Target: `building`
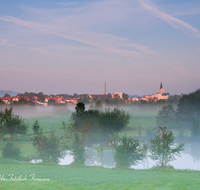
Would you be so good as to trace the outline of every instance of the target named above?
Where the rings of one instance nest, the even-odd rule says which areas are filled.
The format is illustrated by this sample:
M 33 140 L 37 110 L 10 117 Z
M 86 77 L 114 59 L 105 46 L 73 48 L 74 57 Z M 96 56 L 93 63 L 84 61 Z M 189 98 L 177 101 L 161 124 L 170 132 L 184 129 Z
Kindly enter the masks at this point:
M 159 92 L 154 94 L 153 92 L 151 96 L 150 94 L 148 97 L 148 95 L 144 97 L 135 97 L 131 99 L 134 101 L 140 101 L 138 100 L 151 101 L 165 100 L 169 100 L 168 99 L 170 95 L 169 93 L 164 93 L 164 89 L 162 83 L 163 82 L 161 82 L 159 90 Z

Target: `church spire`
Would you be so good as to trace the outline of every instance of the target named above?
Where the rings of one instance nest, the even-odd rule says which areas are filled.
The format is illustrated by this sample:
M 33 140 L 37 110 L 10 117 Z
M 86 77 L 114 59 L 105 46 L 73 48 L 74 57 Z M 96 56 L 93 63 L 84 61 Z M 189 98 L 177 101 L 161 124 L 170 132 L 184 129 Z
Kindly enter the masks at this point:
M 163 88 L 162 83 L 161 81 L 160 88 L 161 90 Z
M 164 93 L 164 89 L 161 81 L 159 92 L 159 94 L 163 94 Z

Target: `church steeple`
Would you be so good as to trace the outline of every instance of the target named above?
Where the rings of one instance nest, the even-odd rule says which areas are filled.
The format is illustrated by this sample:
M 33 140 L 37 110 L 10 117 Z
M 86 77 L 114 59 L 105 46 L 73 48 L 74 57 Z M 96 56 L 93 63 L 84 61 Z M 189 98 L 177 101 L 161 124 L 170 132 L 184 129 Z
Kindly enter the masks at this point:
M 163 94 L 164 93 L 164 89 L 161 81 L 159 92 L 159 94 Z
M 162 83 L 161 81 L 160 88 L 161 90 L 163 88 Z

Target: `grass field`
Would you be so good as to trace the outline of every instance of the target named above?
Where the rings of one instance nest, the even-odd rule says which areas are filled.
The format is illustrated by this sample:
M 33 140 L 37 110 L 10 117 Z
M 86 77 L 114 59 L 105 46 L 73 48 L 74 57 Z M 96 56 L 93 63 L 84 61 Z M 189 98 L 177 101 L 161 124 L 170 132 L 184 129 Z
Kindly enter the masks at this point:
M 40 125 L 43 129 L 44 132 L 48 132 L 49 131 L 53 128 L 54 130 L 59 132 L 62 131 L 62 121 L 67 122 L 65 123 L 69 122 L 69 121 L 71 114 L 72 113 L 67 113 L 69 114 L 62 114 L 58 115 L 50 114 L 47 116 L 42 116 L 44 115 L 37 117 L 39 116 L 35 117 L 36 116 L 25 118 L 25 120 L 28 124 L 29 122 L 29 134 L 32 133 L 32 127 L 35 121 L 38 120 Z M 154 112 L 142 112 L 136 111 L 138 112 L 129 112 L 131 116 L 128 127 L 138 128 L 136 127 L 140 125 L 144 128 L 157 125 L 156 124 L 156 118 L 157 112 L 153 111 Z
M 128 169 L 107 169 L 100 167 L 88 166 L 90 167 L 82 166 L 73 166 L 75 165 L 64 166 L 44 164 L 37 164 L 14 162 L 4 159 L 0 159 L 0 190 L 15 190 L 28 189 L 33 190 L 60 189 L 67 190 L 78 189 L 82 190 L 95 189 L 99 190 L 106 189 L 114 190 L 118 189 L 122 190 L 137 189 L 145 189 L 170 190 L 168 189 L 177 190 L 186 190 L 191 189 L 195 190 L 199 189 L 200 185 L 200 172 L 198 171 L 185 170 L 163 169 L 138 170 Z M 10 174 L 14 174 L 15 178 L 19 178 L 21 174 L 23 179 L 27 174 L 27 179 L 32 180 L 28 175 L 36 174 L 35 175 L 34 179 L 48 179 L 51 181 L 12 181 L 14 182 L 6 181 L 1 181 L 2 176 L 4 173 L 4 178 L 9 179 L 8 176 Z
M 28 189 L 32 190 L 57 189 L 65 190 L 79 189 L 83 190 L 90 189 L 108 189 L 113 190 L 118 189 L 122 190 L 137 189 L 144 189 L 167 190 L 171 189 L 176 190 L 199 189 L 200 185 L 200 171 L 185 170 L 165 169 L 133 170 L 135 169 L 109 169 L 101 167 L 74 165 L 61 166 L 56 164 L 44 164 L 46 163 L 35 164 L 23 162 L 0 158 L 0 190 L 15 190 Z M 129 125 L 132 129 L 128 131 L 123 131 L 118 134 L 121 136 L 126 135 L 138 138 L 138 125 L 142 126 L 141 136 L 145 136 L 147 127 L 156 126 L 156 118 L 157 112 L 140 112 L 129 112 L 131 116 Z M 29 123 L 29 138 L 32 133 L 32 126 L 36 119 L 38 120 L 44 132 L 48 132 L 53 129 L 58 133 L 62 133 L 62 121 L 68 122 L 71 114 L 62 114 L 58 115 L 52 114 L 46 115 L 34 115 L 30 117 L 26 117 L 25 121 Z M 20 141 L 20 149 L 24 157 L 37 156 L 37 152 L 34 148 L 31 141 Z M 35 174 L 35 179 L 48 179 L 51 181 L 32 181 L 30 176 L 26 178 L 30 180 L 20 181 L 2 181 L 2 174 L 7 180 L 11 179 L 7 175 L 13 174 L 17 179 L 21 176 L 23 177 Z M 184 132 L 186 136 L 190 135 L 188 130 Z M 3 144 L 7 143 L 3 140 Z M 2 150 L 0 148 L 0 156 Z M 15 141 L 17 145 L 19 142 Z

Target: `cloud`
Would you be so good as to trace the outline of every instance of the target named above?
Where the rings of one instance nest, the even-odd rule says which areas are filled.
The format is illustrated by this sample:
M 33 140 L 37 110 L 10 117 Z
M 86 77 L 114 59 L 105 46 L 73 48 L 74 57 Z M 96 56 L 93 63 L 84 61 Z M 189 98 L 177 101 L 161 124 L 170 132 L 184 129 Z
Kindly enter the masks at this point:
M 156 59 L 147 55 L 154 55 L 158 54 L 158 52 L 151 50 L 146 46 L 141 45 L 139 44 L 131 43 L 129 39 L 124 38 L 117 36 L 109 34 L 99 33 L 97 32 L 80 29 L 69 27 L 57 26 L 48 24 L 48 25 L 41 24 L 34 22 L 27 21 L 21 20 L 17 18 L 9 16 L 5 16 L 7 17 L 0 17 L 0 20 L 4 20 L 5 21 L 14 23 L 23 26 L 31 28 L 38 31 L 42 33 L 50 34 L 56 36 L 66 39 L 69 39 L 75 41 L 80 42 L 86 45 L 90 45 L 96 47 L 96 48 L 100 48 L 106 52 L 112 53 L 115 54 L 119 54 L 123 56 L 127 56 L 132 58 L 143 59 L 145 58 Z M 139 51 L 128 50 L 124 50 L 124 48 L 130 48 L 130 46 L 134 48 Z
M 5 39 L 1 39 L 1 43 L 7 45 L 9 41 L 10 40 Z
M 15 45 L 11 44 L 10 44 L 8 39 L 1 39 L 0 45 L 5 46 L 7 46 L 19 48 L 20 46 Z
M 61 5 L 65 6 L 72 5 L 77 5 L 78 3 L 77 2 L 73 2 L 61 3 L 52 3 L 54 2 L 50 3 L 51 4 Z
M 149 1 L 143 0 L 138 0 L 144 9 L 145 9 L 153 15 L 167 22 L 173 27 L 177 28 L 181 30 L 183 29 L 187 29 L 188 30 L 194 34 L 198 37 L 200 38 L 200 31 L 189 24 L 168 14 L 160 10 L 153 4 Z

